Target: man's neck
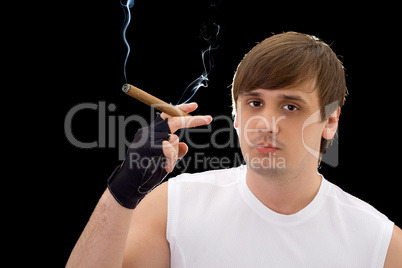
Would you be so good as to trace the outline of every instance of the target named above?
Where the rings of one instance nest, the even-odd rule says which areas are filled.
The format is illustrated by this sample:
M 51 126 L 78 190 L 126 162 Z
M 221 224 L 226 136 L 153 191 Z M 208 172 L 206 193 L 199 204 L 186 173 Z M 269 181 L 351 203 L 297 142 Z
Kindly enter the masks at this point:
M 279 176 L 273 176 L 257 174 L 256 172 L 249 168 L 247 170 L 246 181 L 248 186 L 251 191 L 265 206 L 278 213 L 288 215 L 296 213 L 306 207 L 314 198 L 318 192 L 321 184 L 322 178 L 317 172 L 317 170 L 308 172 L 300 172 L 296 174 L 282 174 Z

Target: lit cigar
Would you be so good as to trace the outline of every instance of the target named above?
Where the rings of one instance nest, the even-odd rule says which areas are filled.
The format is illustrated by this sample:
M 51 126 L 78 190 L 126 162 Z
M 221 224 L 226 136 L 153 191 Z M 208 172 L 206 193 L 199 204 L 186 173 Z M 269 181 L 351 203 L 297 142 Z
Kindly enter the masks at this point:
M 174 116 L 191 116 L 185 112 L 165 102 L 146 92 L 132 85 L 128 84 L 124 84 L 122 88 L 122 91 L 126 93 L 128 95 L 154 108 L 169 115 Z

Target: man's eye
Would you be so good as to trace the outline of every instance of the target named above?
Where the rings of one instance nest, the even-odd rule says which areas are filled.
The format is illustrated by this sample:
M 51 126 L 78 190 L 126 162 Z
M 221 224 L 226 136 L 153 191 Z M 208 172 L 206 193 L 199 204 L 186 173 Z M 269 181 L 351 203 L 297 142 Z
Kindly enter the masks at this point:
M 259 101 L 252 101 L 248 103 L 250 104 L 248 105 L 251 105 L 253 107 L 257 107 L 262 106 L 262 103 Z
M 295 111 L 299 109 L 294 105 L 289 104 L 284 106 L 283 107 L 283 108 L 289 111 Z

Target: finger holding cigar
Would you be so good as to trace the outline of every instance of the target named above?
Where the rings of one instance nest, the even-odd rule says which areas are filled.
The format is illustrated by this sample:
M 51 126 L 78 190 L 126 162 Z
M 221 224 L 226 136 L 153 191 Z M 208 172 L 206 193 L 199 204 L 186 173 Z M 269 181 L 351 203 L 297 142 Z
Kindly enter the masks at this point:
M 169 104 L 142 90 L 129 84 L 125 84 L 122 89 L 126 94 L 137 99 L 146 104 L 162 112 L 161 116 L 162 120 L 168 118 L 168 123 L 171 134 L 168 141 L 163 141 L 163 153 L 167 159 L 165 168 L 167 172 L 172 172 L 173 169 L 177 160 L 183 157 L 188 152 L 188 146 L 184 143 L 179 141 L 178 136 L 174 134 L 178 129 L 196 127 L 209 124 L 212 120 L 212 116 L 192 116 L 188 114 L 198 108 L 197 103 L 193 103 L 183 104 L 176 107 Z
M 183 142 L 179 142 L 178 136 L 174 134 L 178 129 L 185 128 L 190 128 L 209 124 L 212 120 L 212 116 L 193 116 L 173 117 L 164 113 L 162 113 L 160 118 L 164 119 L 168 118 L 168 123 L 171 133 L 168 141 L 163 141 L 163 152 L 166 158 L 166 168 L 165 166 L 167 172 L 172 172 L 177 161 L 177 160 L 182 158 L 188 151 L 188 146 Z M 188 113 L 194 111 L 198 107 L 197 103 L 190 103 L 177 106 L 181 111 Z

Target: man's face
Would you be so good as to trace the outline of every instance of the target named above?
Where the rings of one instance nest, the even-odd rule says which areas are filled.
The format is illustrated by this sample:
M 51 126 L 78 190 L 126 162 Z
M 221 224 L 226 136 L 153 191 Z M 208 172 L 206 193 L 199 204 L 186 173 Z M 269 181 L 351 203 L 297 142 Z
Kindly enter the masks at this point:
M 307 168 L 317 168 L 318 154 L 312 155 L 311 151 L 319 152 L 321 139 L 328 120 L 322 121 L 320 113 L 319 98 L 312 82 L 303 86 L 286 89 L 267 90 L 263 89 L 256 89 L 239 95 L 237 102 L 237 115 L 235 119 L 235 127 L 239 129 L 240 146 L 248 167 L 257 173 L 263 175 L 281 175 L 291 172 L 300 172 Z

